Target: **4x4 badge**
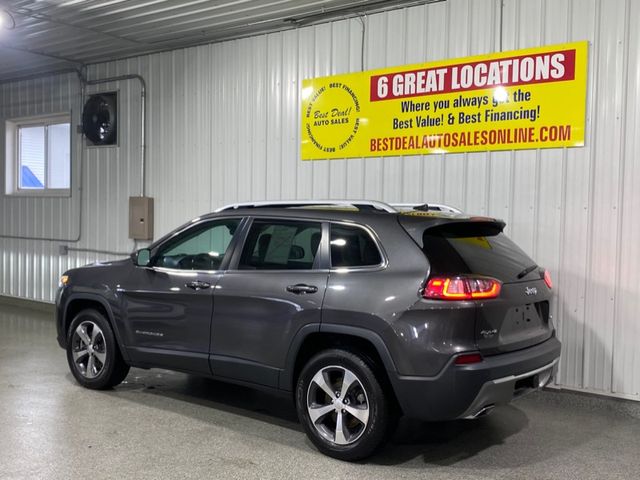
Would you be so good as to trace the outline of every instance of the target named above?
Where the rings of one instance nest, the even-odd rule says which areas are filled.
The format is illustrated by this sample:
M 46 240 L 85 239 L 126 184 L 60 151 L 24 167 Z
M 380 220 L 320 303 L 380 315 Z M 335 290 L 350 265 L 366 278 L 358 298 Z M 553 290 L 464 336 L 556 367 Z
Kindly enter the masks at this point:
M 490 329 L 486 330 L 481 330 L 480 333 L 484 338 L 489 338 L 494 336 L 499 331 L 496 329 Z
M 536 295 L 537 295 L 538 292 L 536 287 L 526 287 L 525 290 L 525 294 L 529 296 Z

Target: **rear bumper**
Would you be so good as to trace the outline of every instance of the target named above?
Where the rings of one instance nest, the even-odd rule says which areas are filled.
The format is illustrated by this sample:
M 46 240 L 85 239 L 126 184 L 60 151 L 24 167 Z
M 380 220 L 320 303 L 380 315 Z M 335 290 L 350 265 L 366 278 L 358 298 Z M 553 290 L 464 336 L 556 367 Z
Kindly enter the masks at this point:
M 470 407 L 460 417 L 471 419 L 476 418 L 488 412 L 495 406 L 501 404 L 509 403 L 512 399 L 547 385 L 554 376 L 558 358 L 550 363 L 534 370 L 517 375 L 512 375 L 487 382 L 483 385 Z
M 391 375 L 391 381 L 403 412 L 407 417 L 430 421 L 451 420 L 461 418 L 475 418 L 497 405 L 508 403 L 514 398 L 543 386 L 551 380 L 555 372 L 561 349 L 561 345 L 557 338 L 553 337 L 538 345 L 514 352 L 485 357 L 481 363 L 459 366 L 454 364 L 454 357 L 436 377 L 411 377 Z

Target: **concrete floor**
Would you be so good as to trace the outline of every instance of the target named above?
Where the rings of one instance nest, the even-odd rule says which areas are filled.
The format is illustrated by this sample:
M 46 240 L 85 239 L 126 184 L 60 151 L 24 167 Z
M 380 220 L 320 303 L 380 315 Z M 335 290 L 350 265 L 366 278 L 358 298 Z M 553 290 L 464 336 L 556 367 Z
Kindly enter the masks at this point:
M 159 370 L 132 370 L 124 384 L 109 392 L 89 391 L 78 386 L 68 371 L 64 352 L 56 345 L 54 324 L 49 314 L 0 304 L 0 479 L 137 478 L 159 479 L 172 478 L 376 479 L 424 478 L 435 479 L 634 479 L 640 477 L 640 404 L 565 393 L 547 392 L 532 394 L 477 421 L 425 424 L 403 421 L 393 440 L 381 453 L 360 464 L 347 464 L 320 455 L 301 432 L 291 403 L 267 394 L 191 376 Z

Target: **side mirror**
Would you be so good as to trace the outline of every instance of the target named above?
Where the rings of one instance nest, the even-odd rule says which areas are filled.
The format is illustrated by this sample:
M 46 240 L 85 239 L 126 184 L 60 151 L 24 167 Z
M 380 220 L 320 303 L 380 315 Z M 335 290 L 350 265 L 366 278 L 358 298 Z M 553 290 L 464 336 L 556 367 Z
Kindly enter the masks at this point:
M 150 250 L 148 249 L 141 249 L 134 254 L 134 259 L 133 257 L 134 263 L 138 266 L 148 266 L 150 262 Z

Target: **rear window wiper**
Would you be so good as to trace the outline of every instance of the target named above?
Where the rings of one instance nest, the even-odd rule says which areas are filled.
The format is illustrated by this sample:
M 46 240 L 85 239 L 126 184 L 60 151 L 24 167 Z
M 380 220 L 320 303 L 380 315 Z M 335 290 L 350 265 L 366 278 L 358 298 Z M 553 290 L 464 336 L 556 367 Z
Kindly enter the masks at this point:
M 538 266 L 534 264 L 526 268 L 520 272 L 517 276 L 518 279 L 520 279 L 524 277 L 528 274 L 535 270 Z

